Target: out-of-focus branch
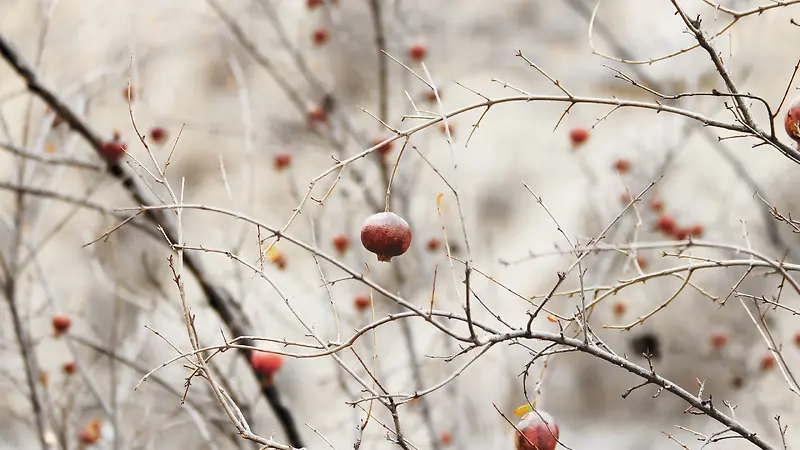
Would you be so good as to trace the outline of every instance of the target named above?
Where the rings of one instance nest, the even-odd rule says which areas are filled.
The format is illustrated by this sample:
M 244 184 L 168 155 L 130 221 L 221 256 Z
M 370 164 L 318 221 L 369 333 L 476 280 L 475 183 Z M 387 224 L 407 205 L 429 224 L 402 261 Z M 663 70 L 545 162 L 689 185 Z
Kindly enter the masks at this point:
M 0 34 L 0 55 L 25 82 L 29 91 L 43 100 L 72 129 L 82 136 L 98 154 L 102 155 L 103 138 L 88 122 L 78 116 L 75 112 L 40 81 L 37 75 L 6 38 Z M 203 267 L 197 254 L 187 253 L 184 260 L 185 266 L 194 276 L 201 288 L 209 304 L 234 335 L 239 336 L 254 335 L 254 328 L 241 306 L 226 289 L 215 280 Z M 291 411 L 282 401 L 277 389 L 274 385 L 261 390 L 275 413 L 292 447 L 304 447 Z M 141 205 L 153 205 L 146 188 L 138 182 L 132 170 L 117 162 L 107 161 L 107 172 L 118 179 L 134 200 Z M 178 234 L 174 224 L 163 211 L 147 211 L 145 215 L 153 224 L 161 227 L 170 242 L 178 242 Z M 239 353 L 249 361 L 250 351 L 242 350 Z M 259 380 L 262 378 L 253 372 Z

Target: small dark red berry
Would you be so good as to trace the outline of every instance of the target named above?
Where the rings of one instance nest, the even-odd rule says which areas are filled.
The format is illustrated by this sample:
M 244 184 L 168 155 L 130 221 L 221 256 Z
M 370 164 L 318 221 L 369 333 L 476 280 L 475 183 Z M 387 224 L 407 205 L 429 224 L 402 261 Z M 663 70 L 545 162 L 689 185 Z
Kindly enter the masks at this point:
M 324 44 L 328 41 L 329 37 L 329 33 L 327 29 L 320 27 L 315 30 L 313 34 L 313 40 L 316 46 L 320 46 Z
M 631 167 L 631 165 L 630 161 L 624 159 L 620 159 L 615 162 L 614 167 L 619 173 L 624 174 L 630 171 Z
M 409 49 L 409 57 L 413 60 L 418 62 L 423 60 L 427 54 L 427 48 L 420 44 L 413 44 Z
M 693 237 L 697 238 L 702 236 L 704 231 L 704 227 L 699 224 L 697 224 L 688 229 L 688 234 L 692 237 Z
M 363 312 L 370 308 L 372 303 L 370 298 L 367 296 L 358 296 L 354 301 L 354 306 L 357 311 Z
M 720 350 L 726 346 L 728 342 L 728 335 L 720 332 L 718 332 L 711 335 L 710 340 L 712 348 L 716 350 Z
M 117 140 L 113 141 L 106 141 L 101 144 L 101 152 L 104 157 L 108 160 L 112 162 L 117 162 L 125 155 L 126 151 L 126 144 L 125 144 Z
M 56 336 L 67 332 L 71 325 L 71 320 L 69 316 L 63 315 L 58 315 L 53 317 L 52 321 L 52 325 L 54 329 Z
M 649 205 L 651 209 L 652 210 L 656 212 L 663 212 L 664 207 L 664 203 L 661 199 L 654 198 L 650 200 Z
M 158 144 L 164 142 L 167 137 L 167 133 L 165 129 L 161 127 L 153 127 L 150 132 L 150 136 L 153 142 Z
M 311 123 L 326 123 L 328 119 L 328 114 L 326 110 L 321 106 L 317 105 L 312 108 L 308 111 L 308 118 Z
M 570 131 L 570 138 L 573 148 L 576 148 L 584 144 L 589 139 L 590 135 L 588 130 L 584 128 L 575 128 Z
M 437 238 L 431 238 L 427 243 L 427 249 L 430 251 L 435 251 L 439 249 L 441 245 L 441 241 Z
M 385 157 L 392 152 L 393 148 L 393 142 L 389 142 L 380 146 L 376 151 L 383 157 Z M 379 146 L 385 139 L 376 139 L 371 143 L 371 147 Z
M 333 239 L 332 243 L 334 247 L 340 255 L 344 255 L 349 248 L 350 244 L 350 239 L 345 235 L 339 235 Z
M 65 374 L 69 375 L 74 374 L 77 370 L 77 366 L 75 362 L 68 362 L 63 365 L 62 369 Z
M 282 153 L 275 156 L 273 161 L 275 169 L 279 171 L 286 169 L 291 165 L 292 161 L 292 155 L 288 153 Z
M 677 229 L 677 225 L 675 221 L 672 217 L 665 215 L 661 215 L 656 224 L 656 229 L 667 235 L 672 235 L 675 231 Z
M 405 253 L 411 245 L 412 237 L 412 232 L 407 222 L 399 216 L 391 212 L 382 212 L 373 215 L 367 218 L 362 227 L 361 236 L 362 245 L 369 251 L 376 254 L 379 261 L 385 262 L 389 262 L 391 258 Z

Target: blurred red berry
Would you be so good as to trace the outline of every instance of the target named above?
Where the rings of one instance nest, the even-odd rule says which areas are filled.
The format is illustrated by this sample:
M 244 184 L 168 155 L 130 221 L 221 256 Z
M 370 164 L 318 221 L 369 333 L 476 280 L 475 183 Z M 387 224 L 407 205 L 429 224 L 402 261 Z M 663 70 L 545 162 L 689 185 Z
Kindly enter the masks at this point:
M 800 97 L 791 103 L 788 108 L 784 123 L 787 134 L 794 140 L 800 144 Z
M 451 445 L 453 442 L 453 437 L 450 433 L 445 431 L 441 433 L 440 437 L 440 441 L 442 445 L 447 446 Z
M 101 144 L 101 153 L 103 157 L 112 162 L 117 162 L 125 155 L 126 151 L 126 144 L 125 144 L 116 140 L 114 141 L 106 141 Z
M 666 215 L 661 215 L 656 224 L 656 229 L 667 235 L 672 235 L 675 231 L 677 227 L 675 220 L 671 217 Z
M 63 315 L 55 315 L 52 320 L 52 325 L 57 336 L 61 334 L 66 333 L 69 329 L 71 325 L 71 320 L 69 316 Z
M 410 47 L 408 52 L 411 59 L 418 62 L 423 60 L 426 56 L 427 52 L 427 48 L 420 44 L 415 44 Z
M 316 46 L 320 46 L 324 44 L 328 41 L 329 37 L 329 31 L 325 28 L 321 27 L 314 30 L 313 36 L 313 40 Z
M 726 346 L 728 342 L 728 337 L 726 334 L 719 332 L 712 334 L 710 338 L 711 345 L 715 350 L 720 350 Z
M 430 251 L 435 251 L 439 249 L 441 245 L 441 243 L 440 239 L 436 238 L 431 238 L 427 243 L 427 249 Z
M 630 171 L 631 167 L 631 165 L 630 161 L 624 159 L 620 159 L 615 162 L 614 167 L 619 173 L 624 174 Z
M 273 162 L 276 170 L 281 171 L 285 169 L 289 168 L 292 162 L 292 155 L 288 153 L 281 153 L 274 156 Z
M 135 88 L 131 86 L 128 86 L 122 89 L 121 93 L 124 99 L 127 101 L 129 98 L 131 102 L 135 99 L 135 92 L 136 94 Z
M 678 228 L 674 230 L 672 234 L 672 238 L 676 240 L 683 240 L 687 239 L 690 235 L 690 233 L 689 229 L 683 228 Z
M 649 205 L 651 209 L 652 210 L 656 212 L 663 212 L 664 207 L 664 203 L 661 199 L 654 198 L 650 200 Z
M 698 224 L 696 224 L 687 230 L 689 235 L 692 237 L 700 237 L 703 235 L 704 229 L 702 225 Z
M 443 134 L 447 134 L 448 128 L 450 133 L 452 136 L 454 133 L 454 124 L 450 122 L 446 125 L 443 121 L 440 125 L 440 130 Z
M 386 157 L 390 153 L 392 152 L 393 148 L 393 142 L 389 142 L 379 147 L 377 150 L 382 157 Z M 371 147 L 373 147 L 381 144 L 385 139 L 376 139 L 371 143 Z
M 627 305 L 623 302 L 619 301 L 614 304 L 614 315 L 619 317 L 620 316 L 624 315 L 627 309 Z
M 165 129 L 161 127 L 153 127 L 150 132 L 150 136 L 153 142 L 157 143 L 161 143 L 165 141 L 167 137 L 167 133 Z
M 347 236 L 343 235 L 339 235 L 333 239 L 332 243 L 334 247 L 340 255 L 344 255 L 347 251 L 350 245 L 350 240 Z
M 794 342 L 796 346 L 800 347 L 800 332 L 796 332 L 794 336 Z
M 620 197 L 620 201 L 623 205 L 627 205 L 632 202 L 632 198 L 630 194 L 626 192 L 627 193 L 623 193 Z
M 646 269 L 648 264 L 646 258 L 645 258 L 642 256 L 637 256 L 636 261 L 638 262 L 637 263 L 642 270 L 644 270 Z
M 69 375 L 74 374 L 77 370 L 77 366 L 75 362 L 68 362 L 64 364 L 62 369 L 64 373 Z
M 366 296 L 358 296 L 354 301 L 354 306 L 357 311 L 363 312 L 370 308 L 372 303 L 370 297 Z
M 588 130 L 584 128 L 575 128 L 570 131 L 570 138 L 573 148 L 576 148 L 584 144 L 589 139 L 590 135 Z
M 283 361 L 283 356 L 279 354 L 262 351 L 252 351 L 250 360 L 253 368 L 256 373 L 262 376 L 271 377 L 282 367 Z
M 324 2 L 324 0 L 307 0 L 307 6 L 309 9 L 313 9 L 319 6 L 321 6 Z
M 425 95 L 425 100 L 430 103 L 435 103 L 437 102 L 437 98 L 436 94 L 433 90 L 429 90 Z M 438 89 L 439 98 L 441 99 L 442 95 L 442 90 Z
M 763 356 L 760 362 L 760 369 L 763 371 L 767 371 L 773 369 L 776 363 L 775 356 L 771 353 Z
M 87 446 L 95 444 L 100 439 L 101 435 L 101 424 L 99 420 L 95 419 L 87 424 L 78 434 L 78 438 L 81 444 Z
M 318 105 L 309 110 L 308 114 L 308 118 L 310 122 L 315 123 L 326 123 L 328 119 L 328 113 L 323 107 Z

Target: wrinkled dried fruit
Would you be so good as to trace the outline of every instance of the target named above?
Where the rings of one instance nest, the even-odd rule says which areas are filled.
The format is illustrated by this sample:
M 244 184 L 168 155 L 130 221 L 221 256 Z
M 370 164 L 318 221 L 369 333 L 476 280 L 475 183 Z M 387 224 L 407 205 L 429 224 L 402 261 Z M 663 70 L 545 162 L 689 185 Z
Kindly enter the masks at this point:
M 553 418 L 546 412 L 540 410 L 530 412 L 525 415 L 518 424 L 515 433 L 515 448 L 518 450 L 554 450 L 558 444 L 559 429 Z
M 800 144 L 800 97 L 791 103 L 788 108 L 784 123 L 787 134 L 794 140 Z
M 575 128 L 570 131 L 570 138 L 573 148 L 577 148 L 583 144 L 589 139 L 590 135 L 588 130 L 583 128 Z
M 412 237 L 412 232 L 407 222 L 397 215 L 391 212 L 382 212 L 373 215 L 367 218 L 362 227 L 361 236 L 362 245 L 369 251 L 376 254 L 379 261 L 385 262 L 389 262 L 391 258 L 405 253 L 411 245 Z

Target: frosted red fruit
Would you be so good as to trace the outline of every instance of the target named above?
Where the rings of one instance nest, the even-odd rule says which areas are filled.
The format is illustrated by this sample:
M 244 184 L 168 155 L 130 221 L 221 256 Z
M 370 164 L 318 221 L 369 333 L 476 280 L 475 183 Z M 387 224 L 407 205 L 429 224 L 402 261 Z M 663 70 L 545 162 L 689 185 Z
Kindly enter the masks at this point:
M 715 333 L 711 335 L 710 340 L 712 348 L 719 350 L 723 348 L 727 345 L 728 341 L 728 336 L 723 333 Z
M 585 143 L 589 139 L 590 135 L 588 130 L 584 128 L 575 128 L 570 131 L 570 138 L 573 148 L 575 148 Z
M 363 224 L 361 232 L 361 241 L 363 246 L 369 251 L 376 254 L 378 261 L 389 262 L 392 257 L 398 256 L 404 254 L 410 246 L 412 239 L 412 232 L 407 222 L 397 215 L 391 212 L 381 212 L 368 217 Z
M 58 315 L 53 317 L 52 321 L 52 325 L 55 331 L 56 335 L 59 335 L 68 331 L 71 325 L 71 320 L 68 316 L 64 315 Z
M 415 44 L 410 47 L 408 52 L 411 59 L 418 62 L 423 60 L 427 53 L 427 49 L 423 45 L 419 44 Z
M 354 305 L 357 311 L 362 312 L 370 308 L 371 304 L 371 299 L 367 296 L 358 296 L 354 301 Z
M 656 229 L 667 235 L 672 235 L 676 231 L 677 227 L 675 220 L 671 217 L 666 215 L 661 215 L 656 224 Z
M 126 150 L 126 144 L 122 143 L 116 139 L 113 141 L 106 141 L 101 144 L 101 152 L 103 156 L 107 159 L 112 162 L 116 162 L 120 160 L 125 154 Z
M 553 450 L 558 446 L 559 429 L 553 418 L 546 412 L 540 410 L 530 412 L 524 415 L 517 426 L 518 431 L 515 431 L 515 448 L 518 450 Z
M 429 251 L 435 251 L 439 249 L 441 245 L 441 241 L 437 238 L 431 238 L 427 243 L 427 247 Z
M 153 127 L 150 132 L 150 136 L 153 142 L 157 143 L 161 143 L 165 141 L 167 136 L 166 130 L 161 127 Z
M 800 144 L 800 97 L 791 103 L 788 108 L 784 123 L 787 134 L 794 140 Z
M 620 159 L 615 162 L 614 167 L 618 172 L 623 174 L 629 172 L 631 168 L 631 164 L 630 161 L 624 159 Z
M 271 377 L 282 367 L 283 361 L 283 356 L 279 354 L 261 351 L 253 351 L 250 358 L 251 364 L 255 372 L 260 375 L 267 377 Z
M 281 171 L 287 168 L 291 165 L 292 159 L 291 154 L 286 153 L 282 153 L 275 156 L 273 162 L 274 162 L 274 166 L 276 170 Z
M 350 244 L 350 240 L 347 236 L 343 235 L 339 235 L 333 239 L 332 243 L 334 247 L 340 255 L 344 255 L 348 249 Z
M 316 46 L 320 46 L 326 43 L 329 38 L 329 34 L 327 28 L 317 28 L 314 32 L 313 36 L 313 40 Z

